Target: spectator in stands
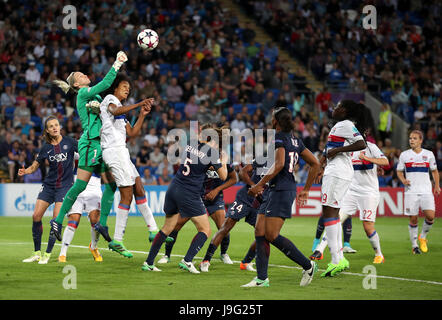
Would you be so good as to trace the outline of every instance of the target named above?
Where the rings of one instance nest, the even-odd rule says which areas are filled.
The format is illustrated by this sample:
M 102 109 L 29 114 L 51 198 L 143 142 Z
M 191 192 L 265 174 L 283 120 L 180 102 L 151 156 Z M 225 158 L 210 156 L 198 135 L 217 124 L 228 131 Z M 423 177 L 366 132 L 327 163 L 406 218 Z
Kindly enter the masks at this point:
M 385 139 L 390 138 L 392 132 L 393 122 L 393 116 L 391 112 L 390 107 L 387 103 L 383 103 L 381 107 L 381 111 L 379 115 L 379 121 L 378 130 L 380 137 L 383 142 L 385 142 Z
M 157 179 L 152 175 L 149 168 L 145 168 L 143 174 L 142 178 L 141 176 L 141 180 L 143 184 L 144 185 L 158 185 Z
M 10 85 L 6 85 L 8 86 L 5 86 L 5 91 L 1 94 L 0 101 L 0 105 L 6 107 L 6 108 L 11 107 L 13 107 L 16 103 L 16 96 L 12 90 L 11 86 Z
M 149 157 L 150 162 L 150 166 L 154 168 L 157 168 L 162 161 L 164 160 L 165 156 L 162 152 L 161 154 L 160 148 L 158 146 L 154 146 L 154 151 L 150 152 Z
M 150 146 L 155 146 L 157 144 L 158 140 L 159 139 L 157 135 L 156 128 L 151 128 L 150 127 L 149 132 L 146 136 L 145 134 L 144 140 L 146 140 Z M 167 113 L 166 116 L 167 118 Z
M 14 110 L 13 125 L 15 127 L 22 124 L 23 123 L 27 124 L 30 123 L 31 116 L 31 112 L 29 108 L 28 108 L 26 104 L 26 99 L 24 102 L 22 99 L 20 103 L 16 109 Z
M 231 126 L 230 127 L 232 131 L 236 131 L 241 132 L 246 128 L 246 124 L 241 113 L 237 113 L 235 118 L 236 119 L 231 122 Z
M 168 170 L 167 168 L 163 168 L 162 172 L 161 170 L 161 174 L 158 178 L 158 181 L 159 185 L 169 185 L 172 179 L 172 177 L 168 174 Z
M 396 113 L 409 123 L 410 123 L 414 122 L 412 118 L 410 118 L 410 113 L 412 109 L 409 105 L 409 99 L 407 95 L 400 87 L 397 87 L 394 92 L 394 94 L 391 98 Z
M 149 150 L 147 146 L 142 146 L 140 149 L 140 150 L 136 156 L 136 166 L 139 167 L 150 166 L 149 155 Z
M 196 104 L 194 95 L 192 95 L 185 106 L 184 110 L 186 117 L 186 119 L 193 120 L 197 119 L 196 118 L 196 115 L 199 109 L 199 106 Z
M 177 102 L 181 101 L 181 98 L 183 94 L 183 91 L 181 87 L 177 82 L 177 80 L 174 76 L 171 80 L 170 84 L 167 86 L 166 91 L 166 96 L 169 102 Z
M 25 76 L 26 81 L 30 82 L 34 84 L 38 84 L 40 81 L 40 77 L 41 77 L 40 73 L 36 67 L 35 68 L 35 63 L 36 62 L 32 61 L 29 63 L 29 67 L 26 71 Z
M 320 120 L 325 116 L 323 115 L 327 116 L 329 112 L 329 109 L 332 103 L 331 97 L 331 93 L 329 91 L 328 93 L 328 88 L 324 86 L 321 92 L 316 96 L 316 100 L 315 100 L 317 108 L 319 112 Z

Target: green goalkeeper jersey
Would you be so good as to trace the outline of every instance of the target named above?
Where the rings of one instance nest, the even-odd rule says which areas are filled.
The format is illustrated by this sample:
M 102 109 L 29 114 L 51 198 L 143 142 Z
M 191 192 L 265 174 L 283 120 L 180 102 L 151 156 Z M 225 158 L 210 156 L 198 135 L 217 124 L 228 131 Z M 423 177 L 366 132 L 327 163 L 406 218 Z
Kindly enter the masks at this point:
M 79 115 L 83 131 L 83 133 L 80 140 L 90 140 L 99 138 L 102 125 L 101 119 L 99 114 L 92 113 L 86 108 L 86 104 L 91 101 L 96 101 L 101 102 L 102 98 L 99 94 L 107 89 L 111 86 L 117 75 L 117 71 L 112 67 L 103 79 L 93 87 L 84 87 L 79 90 L 77 96 L 77 111 Z

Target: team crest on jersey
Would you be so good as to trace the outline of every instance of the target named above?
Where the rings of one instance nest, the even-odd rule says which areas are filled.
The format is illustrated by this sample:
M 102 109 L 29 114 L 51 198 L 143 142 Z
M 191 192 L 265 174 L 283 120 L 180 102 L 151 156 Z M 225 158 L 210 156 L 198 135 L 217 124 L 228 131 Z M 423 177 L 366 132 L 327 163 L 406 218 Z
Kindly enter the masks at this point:
M 295 147 L 298 147 L 298 141 L 296 139 L 292 138 L 291 137 L 292 143 Z
M 422 157 L 423 161 L 427 161 L 428 159 L 428 157 L 426 156 L 424 156 Z
M 67 150 L 68 148 L 67 144 L 66 146 L 65 144 L 63 147 L 64 150 Z

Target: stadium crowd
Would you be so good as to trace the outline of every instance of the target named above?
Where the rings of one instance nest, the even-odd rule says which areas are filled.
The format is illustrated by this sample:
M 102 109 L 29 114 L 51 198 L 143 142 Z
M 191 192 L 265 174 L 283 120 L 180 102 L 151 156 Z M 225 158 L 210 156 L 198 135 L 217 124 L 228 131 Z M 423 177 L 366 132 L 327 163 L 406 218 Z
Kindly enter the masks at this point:
M 38 1 L 0 2 L 0 168 L 7 170 L 11 182 L 40 182 L 45 173 L 44 168 L 22 179 L 17 176 L 17 168 L 30 165 L 42 143 L 40 137 L 42 124 L 49 115 L 56 114 L 63 126 L 63 134 L 79 139 L 82 130 L 75 108 L 75 98 L 64 94 L 50 83 L 55 79 L 66 79 L 71 71 L 82 71 L 95 83 L 104 77 L 119 50 L 124 50 L 130 59 L 124 69 L 132 80 L 130 103 L 149 97 L 155 97 L 155 107 L 144 124 L 142 136 L 128 139 L 128 148 L 145 184 L 169 184 L 178 164 L 169 163 L 166 156 L 168 148 L 167 134 L 171 129 L 182 128 L 188 133 L 191 121 L 224 123 L 234 130 L 268 128 L 271 111 L 274 106 L 287 106 L 292 110 L 297 133 L 311 151 L 319 155 L 325 144 L 329 129 L 327 112 L 330 106 L 330 94 L 326 89 L 311 100 L 303 85 L 295 84 L 296 75 L 289 73 L 286 65 L 278 57 L 277 42 L 288 48 L 321 79 L 346 80 L 354 91 L 375 90 L 382 91 L 386 111 L 391 107 L 413 125 L 426 131 L 424 146 L 435 153 L 440 171 L 442 167 L 441 126 L 435 124 L 441 120 L 440 73 L 440 22 L 440 7 L 435 4 L 421 8 L 394 9 L 388 17 L 380 20 L 377 35 L 359 31 L 360 19 L 351 20 L 342 10 L 337 1 L 316 1 L 312 4 L 302 1 L 247 1 L 259 22 L 274 36 L 275 41 L 263 44 L 255 41 L 256 34 L 250 25 L 244 25 L 230 12 L 223 10 L 219 1 L 142 1 L 126 0 L 90 1 L 85 4 L 81 1 L 70 1 L 77 9 L 77 29 L 65 30 L 62 26 L 62 2 Z M 390 165 L 380 177 L 381 185 L 398 185 L 394 168 L 401 150 L 392 146 L 387 131 L 377 143 L 390 159 Z M 136 38 L 139 31 L 147 27 L 156 30 L 160 37 L 160 45 L 152 52 L 143 51 L 137 47 Z M 307 169 L 302 163 L 297 172 L 300 183 L 305 181 Z M 127 117 L 130 122 L 135 122 L 138 114 L 135 110 Z M 319 120 L 312 111 L 316 108 L 323 112 Z M 370 139 L 376 142 L 377 129 L 373 128 Z M 425 22 L 419 18 L 424 11 L 429 12 Z M 394 91 L 389 101 L 387 91 Z M 381 12 L 391 7 L 386 5 Z

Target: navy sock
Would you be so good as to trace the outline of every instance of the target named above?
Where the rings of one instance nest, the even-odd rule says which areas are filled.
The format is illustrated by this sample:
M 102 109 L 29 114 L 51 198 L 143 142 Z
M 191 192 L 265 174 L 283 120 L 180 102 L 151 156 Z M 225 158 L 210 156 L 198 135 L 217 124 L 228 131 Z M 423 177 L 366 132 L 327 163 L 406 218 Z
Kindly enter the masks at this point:
M 41 249 L 41 241 L 43 230 L 42 222 L 40 221 L 37 222 L 33 221 L 32 228 L 32 233 L 34 245 L 34 251 L 40 251 Z
M 198 232 L 195 237 L 194 237 L 186 254 L 184 258 L 185 263 L 186 262 L 192 262 L 192 261 L 194 257 L 200 250 L 203 246 L 205 242 L 207 239 L 207 235 L 203 232 Z
M 153 265 L 154 263 L 155 258 L 157 255 L 163 243 L 167 237 L 164 233 L 160 230 L 156 235 L 153 241 L 147 258 L 146 261 L 148 265 Z
M 273 240 L 272 244 L 285 254 L 286 256 L 296 263 L 303 267 L 304 270 L 309 270 L 311 267 L 311 263 L 309 259 L 305 257 L 289 239 L 284 237 L 280 235 L 279 234 L 277 238 Z
M 226 254 L 227 251 L 230 243 L 230 234 L 227 234 L 223 239 L 221 242 L 220 248 L 221 252 L 221 254 Z
M 256 241 L 254 241 L 250 247 L 246 255 L 242 261 L 242 263 L 250 263 L 255 258 L 256 254 Z
M 267 279 L 268 277 L 268 266 L 270 251 L 270 247 L 269 243 L 265 238 L 265 236 L 255 236 L 256 242 L 256 261 L 257 275 L 258 279 L 263 280 Z
M 212 243 L 210 243 L 205 256 L 203 260 L 204 261 L 208 261 L 210 262 L 217 248 L 217 246 Z
M 179 231 L 175 231 L 175 230 L 171 232 L 169 236 L 173 238 L 174 240 L 171 242 L 166 242 L 165 247 L 165 255 L 169 257 L 171 256 L 171 252 L 176 241 L 178 234 Z
M 321 216 L 318 221 L 317 225 L 316 234 L 316 239 L 320 239 L 324 230 L 324 221 L 322 216 Z
M 352 221 L 351 217 L 348 217 L 344 222 L 342 225 L 343 231 L 343 236 L 344 242 L 350 242 L 351 237 L 352 233 Z
M 55 244 L 56 240 L 57 240 L 55 236 L 56 235 L 54 235 L 50 233 L 49 235 L 48 244 L 47 246 L 46 253 L 51 253 Z

